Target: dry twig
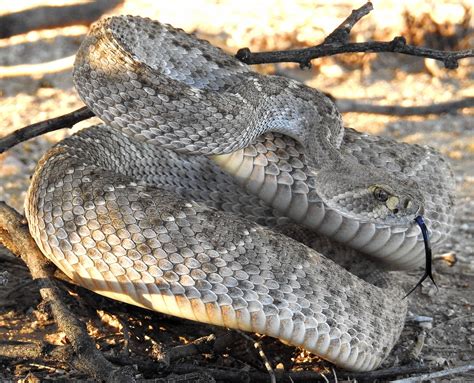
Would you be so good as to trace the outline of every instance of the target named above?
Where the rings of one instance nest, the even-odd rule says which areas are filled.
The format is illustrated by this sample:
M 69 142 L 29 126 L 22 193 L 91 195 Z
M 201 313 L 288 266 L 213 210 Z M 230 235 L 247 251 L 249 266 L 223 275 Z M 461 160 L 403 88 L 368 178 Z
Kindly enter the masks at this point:
M 46 343 L 17 342 L 7 341 L 0 341 L 0 358 L 7 358 L 21 360 L 42 360 L 60 362 L 68 363 L 73 357 L 73 351 L 71 345 L 58 346 Z
M 235 331 L 238 333 L 243 337 L 251 342 L 256 350 L 258 351 L 260 357 L 264 363 L 266 369 L 270 377 L 270 382 L 272 383 L 276 383 L 276 378 L 275 373 L 272 366 L 263 349 L 260 342 L 259 341 L 255 341 L 252 337 L 243 332 L 239 330 Z
M 115 367 L 98 350 L 88 334 L 85 325 L 70 311 L 65 302 L 66 298 L 63 292 L 51 278 L 53 273 L 54 267 L 43 255 L 30 235 L 25 218 L 5 203 L 0 201 L 0 242 L 13 253 L 21 257 L 30 270 L 33 279 L 38 282 L 43 300 L 49 304 L 59 329 L 64 332 L 72 347 L 72 352 L 67 360 L 73 367 L 95 378 L 111 382 L 134 382 L 132 371 L 128 368 L 123 369 Z
M 349 43 L 349 34 L 356 23 L 373 9 L 372 3 L 368 2 L 360 8 L 352 11 L 351 15 L 332 32 L 326 38 L 322 44 L 310 48 L 295 50 L 251 53 L 248 48 L 242 48 L 236 53 L 236 58 L 247 64 L 257 64 L 283 62 L 294 62 L 299 63 L 301 67 L 309 67 L 312 59 L 344 53 L 363 52 L 393 52 L 416 56 L 432 58 L 444 62 L 446 68 L 452 69 L 458 67 L 458 60 L 469 57 L 474 57 L 474 50 L 454 51 L 456 52 L 442 51 L 408 45 L 403 37 L 396 37 L 392 42 L 381 42 L 375 41 L 363 43 Z M 429 106 L 411 107 L 373 105 L 355 102 L 351 100 L 337 100 L 336 103 L 342 112 L 356 112 L 405 116 L 416 115 L 436 114 L 455 111 L 462 108 L 473 107 L 474 103 L 474 98 L 468 97 L 462 100 L 451 102 L 435 104 Z M 5 137 L 0 139 L 0 153 L 28 139 L 59 129 L 72 127 L 76 123 L 95 116 L 86 106 L 70 113 L 24 127 Z
M 391 41 L 372 41 L 360 43 L 354 43 L 347 41 L 352 28 L 361 18 L 369 13 L 373 8 L 372 3 L 369 2 L 358 9 L 352 11 L 352 14 L 334 31 L 321 44 L 308 48 L 282 51 L 262 52 L 251 52 L 249 48 L 245 48 L 239 49 L 235 56 L 239 60 L 250 65 L 257 64 L 287 62 L 292 62 L 299 63 L 301 68 L 309 68 L 313 59 L 345 53 L 354 53 L 359 52 L 372 53 L 391 52 L 408 55 L 434 59 L 443 62 L 447 69 L 456 69 L 458 66 L 458 60 L 469 57 L 474 57 L 474 49 L 455 51 L 443 51 L 427 48 L 414 46 L 407 44 L 405 38 L 401 36 L 396 37 Z
M 17 130 L 11 134 L 0 139 L 0 154 L 12 147 L 20 143 L 30 139 L 44 134 L 50 132 L 64 128 L 70 128 L 81 121 L 93 117 L 94 113 L 85 106 L 67 114 L 30 125 Z
M 195 355 L 208 353 L 212 353 L 214 349 L 214 344 L 216 340 L 216 337 L 213 333 L 208 336 L 203 337 L 195 340 L 185 345 L 177 346 L 171 349 L 168 353 L 169 358 L 171 362 L 187 357 Z
M 414 383 L 426 381 L 430 381 L 432 379 L 438 378 L 465 373 L 472 371 L 474 371 L 474 362 L 466 365 L 453 368 L 446 369 L 441 371 L 425 374 L 403 379 L 392 381 L 392 383 Z
M 202 371 L 208 373 L 217 380 L 239 383 L 243 381 L 249 381 L 255 383 L 268 383 L 268 374 L 261 371 L 252 370 L 248 371 L 244 371 L 240 369 L 229 369 L 211 366 L 203 367 L 190 364 L 177 364 L 171 367 L 177 373 L 185 373 Z M 400 376 L 430 372 L 438 369 L 431 367 L 430 366 L 404 366 L 378 370 L 369 372 L 356 372 L 338 371 L 337 379 L 342 380 L 346 380 L 355 379 L 359 382 L 372 382 L 376 380 L 386 381 Z M 276 381 L 280 383 L 309 383 L 322 382 L 329 380 L 327 376 L 323 378 L 319 372 L 315 371 L 287 371 L 275 370 Z

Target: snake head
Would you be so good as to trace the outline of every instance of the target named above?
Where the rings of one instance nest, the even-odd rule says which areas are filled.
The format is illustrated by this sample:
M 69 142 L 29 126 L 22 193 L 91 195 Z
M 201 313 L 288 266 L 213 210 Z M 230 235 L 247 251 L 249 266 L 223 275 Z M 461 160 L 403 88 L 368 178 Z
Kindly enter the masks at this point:
M 316 176 L 316 191 L 327 207 L 333 209 L 344 216 L 364 222 L 369 222 L 387 225 L 402 225 L 413 224 L 413 220 L 419 215 L 423 214 L 424 198 L 417 183 L 386 172 L 380 169 L 352 164 L 355 166 L 340 166 L 336 169 L 321 169 Z

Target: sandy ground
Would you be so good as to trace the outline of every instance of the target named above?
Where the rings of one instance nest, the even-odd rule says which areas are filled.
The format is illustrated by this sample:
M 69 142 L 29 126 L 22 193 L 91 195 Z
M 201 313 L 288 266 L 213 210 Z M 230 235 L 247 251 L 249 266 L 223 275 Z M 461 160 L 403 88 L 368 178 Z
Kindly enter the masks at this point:
M 448 157 L 455 173 L 457 185 L 456 227 L 450 240 L 437 249 L 434 264 L 439 292 L 429 283 L 410 297 L 410 313 L 403 335 L 385 366 L 418 362 L 447 368 L 474 363 L 474 109 L 465 109 L 456 113 L 437 116 L 404 118 L 351 113 L 344 114 L 345 125 L 374 134 L 389 135 L 408 142 L 431 145 Z M 194 32 L 231 52 L 248 45 L 252 50 L 267 50 L 309 46 L 319 42 L 348 15 L 352 7 L 361 5 L 348 2 L 276 1 L 150 1 L 127 1 L 113 12 L 145 15 Z M 293 65 L 267 65 L 255 69 L 270 73 L 278 73 L 293 77 L 331 94 L 336 98 L 352 98 L 366 102 L 396 105 L 422 105 L 474 96 L 474 60 L 464 60 L 457 71 L 447 71 L 427 60 L 386 54 L 382 55 L 354 55 L 315 61 L 312 70 L 301 71 Z M 70 65 L 72 58 L 87 28 L 81 25 L 35 32 L 0 40 L 0 137 L 24 126 L 71 111 L 83 105 L 72 86 Z M 123 318 L 132 330 L 140 328 L 129 347 L 138 355 L 150 353 L 157 344 L 177 344 L 217 331 L 213 327 L 179 323 L 179 334 L 174 327 L 176 320 L 99 298 L 81 289 L 71 288 L 80 298 L 81 308 L 99 318 L 87 324 L 104 351 L 123 345 L 122 326 L 112 324 L 111 317 Z M 61 345 L 65 338 L 57 330 L 44 308 L 38 308 L 39 298 L 24 266 L 4 250 L 0 249 L 0 272 L 8 271 L 8 283 L 0 288 L 0 338 L 12 340 L 45 340 Z M 355 27 L 354 36 L 359 41 L 370 38 L 389 39 L 400 33 L 411 33 L 414 40 L 421 38 L 417 29 L 407 29 L 403 11 L 408 8 L 416 20 L 423 20 L 423 12 L 431 12 L 431 19 L 438 23 L 460 23 L 466 10 L 456 2 L 423 2 L 375 1 L 376 10 Z M 71 131 L 58 131 L 21 144 L 0 156 L 0 198 L 21 211 L 30 175 L 41 154 Z M 33 377 L 61 379 L 82 378 L 66 366 L 44 361 L 34 363 L 0 360 L 0 380 Z M 266 340 L 272 365 L 289 369 L 314 369 L 313 359 L 295 349 L 277 345 L 274 341 Z M 237 368 L 262 367 L 235 350 L 219 358 L 220 365 Z M 1 14 L 41 5 L 46 2 L 12 2 L 1 10 Z M 398 273 L 395 278 L 407 289 L 415 283 L 420 272 Z M 474 382 L 474 372 L 434 381 Z M 474 39 L 472 35 L 463 42 L 472 47 Z M 415 319 L 421 316 L 430 318 L 422 324 Z M 88 120 L 72 131 L 91 124 Z M 206 365 L 205 357 L 195 363 Z M 453 49 L 448 43 L 443 49 Z

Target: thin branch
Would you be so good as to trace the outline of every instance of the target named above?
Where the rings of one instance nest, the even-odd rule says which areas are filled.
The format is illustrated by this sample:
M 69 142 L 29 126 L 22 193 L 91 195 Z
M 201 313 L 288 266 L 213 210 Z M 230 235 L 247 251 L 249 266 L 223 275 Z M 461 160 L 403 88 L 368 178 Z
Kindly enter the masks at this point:
M 368 14 L 373 10 L 373 6 L 371 2 L 368 2 L 361 7 L 355 10 L 352 10 L 351 15 L 348 16 L 333 32 L 328 35 L 324 41 L 324 43 L 328 44 L 337 43 L 343 44 L 348 43 L 350 33 L 355 24 Z
M 140 382 L 143 383 L 215 383 L 215 381 L 209 373 L 203 372 L 196 372 L 198 373 L 180 374 L 172 374 L 164 378 L 141 379 Z
M 21 257 L 30 271 L 33 279 L 39 284 L 41 296 L 50 306 L 59 329 L 64 332 L 72 347 L 73 351 L 71 358 L 68 362 L 75 368 L 95 378 L 112 382 L 134 382 L 132 370 L 118 368 L 111 364 L 96 347 L 87 332 L 86 327 L 69 309 L 66 303 L 67 299 L 64 293 L 52 278 L 54 267 L 43 255 L 30 235 L 26 219 L 5 203 L 0 201 L 0 242 L 13 253 Z
M 64 128 L 70 128 L 81 121 L 89 118 L 94 117 L 94 113 L 85 106 L 70 113 L 61 116 L 36 123 L 17 130 L 11 134 L 0 139 L 0 154 L 12 147 L 20 143 L 43 134 Z
M 208 353 L 212 353 L 214 349 L 214 345 L 216 338 L 215 334 L 210 334 L 210 335 L 203 337 L 197 339 L 192 342 L 185 345 L 181 345 L 173 347 L 168 353 L 169 358 L 171 362 L 184 358 L 191 356 Z
M 276 378 L 275 373 L 271 364 L 265 353 L 261 344 L 259 341 L 255 341 L 252 337 L 243 332 L 239 330 L 235 331 L 240 334 L 243 337 L 251 342 L 256 350 L 258 351 L 259 355 L 262 360 L 267 371 L 270 377 L 270 382 L 272 383 L 276 383 Z
M 253 53 L 247 48 L 240 49 L 236 54 L 236 58 L 247 64 L 255 64 L 285 62 L 297 62 L 303 67 L 309 67 L 312 59 L 343 53 L 358 52 L 395 52 L 410 55 L 432 58 L 444 62 L 446 68 L 452 69 L 458 67 L 458 60 L 467 57 L 474 57 L 474 50 L 454 51 L 441 51 L 408 45 L 403 37 L 397 37 L 389 42 L 380 42 L 376 41 L 361 43 L 349 43 L 348 41 L 351 30 L 358 21 L 373 10 L 372 3 L 368 2 L 361 7 L 353 11 L 333 32 L 328 35 L 322 44 L 310 48 L 284 51 L 262 52 Z M 86 106 L 71 113 L 24 127 L 5 137 L 0 139 L 0 154 L 12 147 L 31 138 L 59 129 L 72 127 L 76 123 L 95 116 Z M 473 97 L 450 103 L 442 103 L 430 106 L 414 107 L 386 106 L 352 103 L 346 100 L 337 101 L 341 112 L 357 112 L 405 116 L 414 115 L 436 114 L 473 106 Z
M 378 105 L 363 103 L 350 99 L 336 99 L 335 102 L 340 112 L 344 113 L 349 112 L 366 113 L 387 115 L 402 116 L 423 115 L 447 113 L 451 113 L 464 108 L 474 108 L 474 97 L 467 97 L 463 99 L 455 101 L 432 104 L 433 105 L 405 107 L 396 105 Z
M 436 372 L 423 375 L 420 375 L 409 378 L 392 381 L 392 383 L 413 383 L 425 381 L 429 381 L 432 379 L 444 377 L 452 375 L 460 374 L 472 371 L 474 371 L 474 362 L 466 365 L 448 369 Z
M 14 342 L 8 341 L 0 341 L 0 358 L 6 358 L 32 362 L 41 361 L 61 362 L 66 363 L 71 359 L 74 352 L 70 345 L 63 345 L 59 346 L 47 343 Z M 143 383 L 147 382 L 154 383 L 196 383 L 200 382 L 205 383 L 209 383 L 213 381 L 210 375 L 202 372 L 194 372 L 194 373 L 178 375 L 174 374 L 161 378 L 156 378 L 148 380 L 144 379 L 139 380 Z M 122 359 L 128 359 L 128 365 L 135 363 L 140 364 L 140 359 L 135 360 L 134 357 L 127 357 L 123 356 Z M 114 357 L 110 357 L 111 361 L 117 360 L 119 362 L 123 361 Z M 156 367 L 152 372 L 156 375 Z
M 157 361 L 151 361 L 133 354 L 128 356 L 120 355 L 106 355 L 107 359 L 116 364 L 124 366 L 137 366 L 140 373 L 148 375 L 155 376 L 159 373 L 163 373 L 171 369 L 176 373 L 184 373 L 187 371 L 182 371 L 174 370 L 174 366 L 178 361 L 204 354 L 218 354 L 225 353 L 228 348 L 235 344 L 236 339 L 241 338 L 233 331 L 226 331 L 217 336 L 213 334 L 199 338 L 188 344 L 176 346 L 167 351 L 163 360 Z M 195 363 L 195 359 L 189 359 L 191 364 Z
M 233 331 L 227 331 L 227 332 L 220 334 L 218 338 L 215 334 L 213 334 L 196 339 L 188 344 L 175 346 L 166 352 L 166 357 L 169 362 L 172 363 L 182 359 L 197 355 L 219 353 L 224 352 L 226 348 L 234 344 L 237 334 Z
M 442 51 L 429 48 L 415 46 L 407 44 L 405 38 L 400 36 L 396 37 L 391 41 L 374 41 L 358 43 L 352 43 L 348 42 L 348 37 L 352 28 L 361 18 L 369 13 L 373 9 L 372 4 L 369 2 L 363 6 L 353 11 L 351 15 L 329 35 L 321 44 L 308 48 L 282 51 L 262 52 L 251 52 L 249 48 L 245 48 L 239 49 L 235 56 L 239 60 L 250 65 L 268 63 L 291 62 L 299 63 L 302 68 L 311 67 L 311 60 L 322 57 L 330 56 L 343 53 L 354 53 L 359 52 L 370 53 L 391 52 L 414 56 L 430 58 L 443 62 L 447 69 L 456 69 L 458 66 L 458 60 L 469 57 L 474 57 L 474 49 L 455 51 Z
M 14 341 L 0 341 L 0 358 L 7 358 L 19 360 L 26 360 L 35 361 L 42 360 L 68 363 L 73 357 L 73 348 L 69 345 L 63 345 L 59 346 L 43 342 L 43 343 L 24 342 Z
M 203 367 L 190 364 L 179 364 L 171 366 L 173 372 L 187 373 L 200 371 L 207 372 L 217 380 L 229 382 L 235 382 L 250 381 L 256 383 L 268 383 L 268 374 L 254 369 L 245 372 L 241 369 L 210 366 Z M 376 380 L 386 380 L 409 374 L 430 372 L 440 369 L 426 366 L 403 366 L 367 372 L 350 372 L 338 370 L 338 380 L 346 380 L 355 379 L 359 382 L 372 382 Z M 327 377 L 322 377 L 319 371 L 286 371 L 276 370 L 275 375 L 278 382 L 306 383 L 323 382 L 328 381 Z

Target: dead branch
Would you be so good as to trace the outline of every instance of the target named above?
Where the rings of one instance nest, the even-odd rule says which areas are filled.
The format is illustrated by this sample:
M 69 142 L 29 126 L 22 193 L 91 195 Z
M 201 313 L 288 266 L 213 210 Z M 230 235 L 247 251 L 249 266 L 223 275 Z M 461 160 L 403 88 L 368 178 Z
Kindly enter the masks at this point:
M 39 360 L 43 359 L 49 361 L 68 363 L 73 357 L 73 350 L 70 345 L 58 346 L 47 343 L 15 342 L 6 341 L 0 341 L 0 358 L 6 358 L 24 360 Z
M 340 43 L 344 44 L 349 42 L 350 33 L 355 24 L 359 21 L 373 10 L 373 6 L 371 2 L 368 2 L 356 10 L 352 10 L 351 14 L 332 32 L 325 38 L 324 43 L 330 44 L 333 43 Z
M 49 304 L 59 329 L 64 332 L 72 347 L 73 351 L 68 361 L 73 367 L 96 379 L 112 382 L 134 382 L 132 370 L 128 368 L 117 368 L 104 358 L 101 352 L 97 350 L 95 344 L 88 335 L 85 325 L 70 311 L 66 304 L 66 298 L 63 292 L 52 278 L 54 267 L 42 254 L 30 234 L 25 218 L 4 202 L 0 202 L 0 242 L 13 253 L 21 257 L 29 269 L 34 280 L 38 283 L 43 300 Z
M 299 63 L 301 68 L 309 68 L 313 59 L 345 53 L 373 53 L 390 52 L 420 57 L 435 59 L 444 63 L 445 68 L 450 69 L 456 69 L 458 66 L 458 60 L 469 57 L 474 57 L 474 49 L 455 51 L 443 51 L 427 48 L 414 46 L 407 44 L 405 38 L 401 36 L 397 36 L 391 41 L 372 41 L 360 43 L 354 43 L 348 42 L 349 35 L 352 28 L 361 18 L 373 10 L 372 2 L 368 2 L 360 8 L 353 10 L 351 15 L 329 35 L 321 44 L 307 48 L 282 51 L 262 52 L 251 52 L 249 48 L 240 48 L 234 57 L 249 65 L 269 63 L 290 62 Z
M 369 2 L 354 11 L 332 32 L 326 38 L 322 44 L 310 48 L 295 50 L 251 53 L 248 48 L 243 48 L 238 51 L 235 57 L 246 64 L 257 64 L 283 62 L 294 62 L 299 63 L 301 67 L 309 67 L 312 59 L 343 53 L 364 52 L 393 52 L 416 56 L 432 58 L 444 62 L 446 68 L 453 69 L 458 67 L 458 60 L 468 57 L 474 57 L 474 50 L 454 51 L 441 51 L 408 45 L 403 37 L 397 37 L 390 42 L 379 42 L 375 41 L 363 43 L 349 43 L 349 36 L 352 29 L 359 20 L 373 10 L 372 2 Z M 335 102 L 342 112 L 356 112 L 404 116 L 417 115 L 437 114 L 454 111 L 459 109 L 473 106 L 474 98 L 468 97 L 463 100 L 417 107 L 386 106 L 365 104 L 349 100 L 339 100 Z M 85 106 L 70 113 L 24 127 L 5 137 L 0 139 L 0 154 L 17 144 L 40 135 L 63 128 L 69 128 L 81 121 L 93 117 L 94 113 Z
M 68 363 L 73 356 L 74 351 L 70 345 L 59 346 L 46 343 L 14 342 L 4 341 L 0 341 L 0 358 L 19 359 L 25 361 L 40 361 L 61 362 Z M 163 378 L 156 378 L 148 380 L 142 378 L 139 382 L 168 383 L 186 383 L 184 382 L 195 383 L 199 382 L 206 383 L 210 383 L 214 382 L 213 378 L 208 374 L 201 372 L 195 372 L 181 375 L 171 374 Z M 132 357 L 127 365 L 137 361 Z M 109 358 L 113 361 L 114 358 Z
M 70 128 L 81 121 L 93 117 L 94 113 L 85 106 L 67 114 L 54 118 L 42 121 L 22 128 L 17 130 L 11 134 L 0 139 L 0 154 L 12 147 L 20 143 L 30 139 L 44 134 L 50 132 L 64 128 Z
M 335 102 L 340 112 L 343 113 L 349 112 L 377 114 L 399 116 L 428 115 L 432 114 L 453 113 L 460 109 L 474 107 L 474 97 L 467 97 L 461 100 L 440 103 L 424 106 L 405 107 L 397 105 L 378 105 L 363 103 L 350 99 L 336 99 Z
M 394 383 L 413 383 L 425 381 L 431 381 L 432 379 L 444 377 L 452 375 L 462 374 L 467 372 L 474 371 L 474 363 L 470 363 L 464 366 L 460 366 L 453 368 L 451 368 L 436 372 L 416 376 L 409 378 L 392 381 Z
M 263 362 L 265 367 L 266 368 L 270 378 L 270 382 L 272 383 L 276 383 L 276 376 L 273 368 L 268 358 L 267 357 L 261 344 L 259 341 L 257 341 L 250 336 L 243 332 L 239 330 L 237 330 L 237 334 L 238 332 L 242 337 L 251 342 L 256 350 L 258 351 L 259 355 Z
M 208 373 L 217 380 L 229 382 L 236 382 L 248 381 L 256 383 L 267 383 L 269 380 L 268 374 L 264 372 L 255 370 L 245 371 L 240 369 L 216 367 L 212 366 L 207 367 L 203 367 L 190 364 L 181 364 L 173 366 L 173 371 L 182 373 L 202 371 Z M 417 365 L 419 366 L 403 366 L 378 370 L 369 372 L 349 372 L 341 370 L 336 370 L 338 379 L 343 380 L 348 380 L 355 379 L 359 382 L 372 382 L 376 380 L 385 380 L 407 375 L 424 373 L 439 370 L 439 368 Z M 328 376 L 323 377 L 319 371 L 287 371 L 275 370 L 276 381 L 288 383 L 293 382 L 308 383 L 333 381 L 332 377 Z
M 405 375 L 419 374 L 430 372 L 429 374 L 418 376 L 413 379 L 428 379 L 467 372 L 474 369 L 473 363 L 461 367 L 433 372 L 436 368 L 425 366 L 403 366 L 362 373 L 338 371 L 337 375 L 339 379 L 356 379 L 360 382 L 369 382 L 380 379 L 390 379 Z M 228 369 L 220 367 L 203 367 L 190 364 L 177 364 L 170 368 L 176 373 L 206 373 L 215 379 L 230 382 L 239 382 L 247 380 L 254 382 L 268 382 L 269 378 L 268 374 L 257 370 L 245 371 L 232 368 Z M 69 346 L 56 346 L 45 344 L 37 344 L 25 343 L 14 345 L 5 345 L 1 342 L 3 350 L 0 356 L 16 357 L 26 359 L 38 359 L 42 357 L 52 360 L 66 360 L 71 350 Z M 296 371 L 296 372 L 276 370 L 274 375 L 277 382 L 299 382 L 303 383 L 314 382 L 324 382 L 333 378 L 329 377 L 323 378 L 320 372 L 314 371 Z M 205 345 L 203 350 L 193 345 L 178 346 L 174 349 L 177 350 L 175 361 L 182 358 L 212 351 L 209 347 L 216 338 L 211 336 L 202 338 L 196 342 Z M 124 365 L 137 364 L 140 370 L 152 370 L 156 372 L 156 362 L 150 365 L 135 357 L 109 357 L 110 361 Z M 408 378 L 397 381 L 406 383 L 417 381 Z
M 168 354 L 169 360 L 172 362 L 190 356 L 208 353 L 212 353 L 214 349 L 214 344 L 216 340 L 216 337 L 213 333 L 208 336 L 203 337 L 197 339 L 192 342 L 185 345 L 176 346 L 169 351 Z
M 172 374 L 164 378 L 142 379 L 139 381 L 142 383 L 215 383 L 215 381 L 211 375 L 205 372 L 193 372 L 195 373 L 181 374 Z

